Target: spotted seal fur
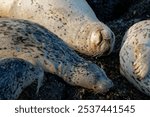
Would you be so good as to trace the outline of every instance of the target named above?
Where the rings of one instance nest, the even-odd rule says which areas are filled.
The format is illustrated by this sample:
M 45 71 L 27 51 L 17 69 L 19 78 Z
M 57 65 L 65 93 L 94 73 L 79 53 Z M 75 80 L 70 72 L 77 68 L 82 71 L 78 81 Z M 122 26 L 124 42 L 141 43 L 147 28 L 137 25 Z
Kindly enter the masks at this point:
M 53 74 L 55 74 L 62 78 L 63 78 L 63 80 L 72 85 L 76 86 L 80 86 L 88 89 L 92 89 L 94 92 L 101 93 L 108 91 L 110 87 L 114 86 L 113 85 L 112 81 L 108 78 L 103 70 L 95 64 L 89 61 L 87 61 L 80 57 L 61 40 L 55 35 L 43 27 L 37 24 L 24 20 L 10 19 L 4 18 L 0 18 L 0 58 L 18 58 L 31 63 L 32 65 L 37 66 L 41 67 L 44 71 L 49 72 Z M 26 74 L 23 72 L 27 72 L 21 70 L 21 74 Z M 18 84 L 15 81 L 14 85 L 19 85 L 19 81 Z M 7 79 L 7 75 L 5 77 L 4 79 Z M 0 85 L 2 85 L 2 83 L 0 80 Z M 14 73 L 10 73 L 8 74 L 12 74 Z M 25 77 L 25 78 L 29 75 L 23 77 Z M 36 74 L 35 77 L 37 76 Z
M 150 96 L 150 20 L 145 20 L 137 23 L 130 27 L 128 31 L 126 33 L 123 39 L 123 42 L 122 47 L 120 53 L 120 69 L 121 73 L 142 92 Z
M 23 59 L 15 58 L 4 58 L 0 60 L 0 99 L 17 99 L 21 93 L 24 89 L 25 87 L 29 86 L 32 82 L 37 81 L 38 81 L 37 91 L 37 93 L 41 85 L 43 78 L 44 74 L 43 69 L 38 66 L 35 66 L 28 62 L 29 61 L 24 61 Z
M 0 16 L 3 17 L 7 17 L 21 19 L 30 20 L 42 25 L 58 36 L 72 48 L 77 51 L 83 54 L 85 54 L 91 56 L 99 56 L 109 54 L 112 50 L 114 46 L 115 41 L 115 37 L 113 32 L 103 23 L 98 20 L 95 14 L 88 4 L 87 4 L 86 0 L 0 0 L 1 7 L 0 8 Z

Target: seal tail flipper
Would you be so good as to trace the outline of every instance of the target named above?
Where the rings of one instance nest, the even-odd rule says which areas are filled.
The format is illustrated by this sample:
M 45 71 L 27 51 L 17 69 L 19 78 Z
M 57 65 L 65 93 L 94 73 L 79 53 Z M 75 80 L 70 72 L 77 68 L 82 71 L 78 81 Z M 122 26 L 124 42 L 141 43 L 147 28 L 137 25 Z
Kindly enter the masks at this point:
M 136 61 L 134 61 L 133 65 L 134 75 L 138 78 L 136 79 L 140 80 L 144 79 L 149 72 L 150 70 L 150 46 L 148 45 L 143 44 L 139 44 L 135 50 L 134 49 L 135 53 L 134 51 L 134 57 L 136 57 Z

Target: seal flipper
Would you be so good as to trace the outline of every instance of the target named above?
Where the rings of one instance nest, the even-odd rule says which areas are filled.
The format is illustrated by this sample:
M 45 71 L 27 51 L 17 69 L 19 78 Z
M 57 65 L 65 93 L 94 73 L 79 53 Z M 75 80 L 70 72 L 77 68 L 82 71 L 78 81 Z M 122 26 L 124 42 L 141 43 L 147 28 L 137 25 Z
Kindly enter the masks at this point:
M 38 91 L 40 87 L 40 83 L 43 78 L 44 73 L 42 69 L 39 67 L 33 65 L 27 61 L 23 60 L 24 59 L 14 58 L 5 58 L 0 60 L 0 99 L 17 99 L 21 93 L 24 89 L 35 81 L 38 80 L 38 84 L 37 91 Z
M 149 72 L 150 70 L 150 46 L 145 44 L 139 44 L 134 51 L 135 51 L 134 54 L 135 57 L 137 57 L 135 62 L 134 60 L 133 67 L 134 73 L 139 81 L 140 80 L 141 80 L 145 78 Z
M 42 67 L 42 62 L 41 64 L 42 59 L 41 61 L 37 59 L 36 61 L 35 68 L 37 69 L 37 73 L 35 71 L 35 73 L 40 75 L 40 76 L 34 78 L 36 79 L 38 83 L 36 93 L 36 95 L 38 95 L 40 87 L 41 87 L 43 82 L 44 76 L 44 71 Z M 38 73 L 39 72 L 41 73 Z

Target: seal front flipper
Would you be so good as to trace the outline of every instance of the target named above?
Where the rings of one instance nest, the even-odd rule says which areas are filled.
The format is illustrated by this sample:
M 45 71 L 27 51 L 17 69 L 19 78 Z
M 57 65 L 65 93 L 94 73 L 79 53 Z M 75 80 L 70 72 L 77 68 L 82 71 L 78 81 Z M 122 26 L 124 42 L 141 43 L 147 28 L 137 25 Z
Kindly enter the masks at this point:
M 133 64 L 134 75 L 138 78 L 137 79 L 141 80 L 145 78 L 148 74 L 150 70 L 150 65 L 149 67 L 150 61 L 150 45 L 144 44 L 140 44 L 135 48 L 134 52 L 134 56 L 136 59 Z
M 38 82 L 38 86 L 37 91 L 38 91 L 40 84 L 39 82 L 42 81 L 44 73 L 42 69 L 39 67 L 33 65 L 27 61 L 23 60 L 24 59 L 14 58 L 5 58 L 0 60 L 0 99 L 17 99 L 21 93 L 25 88 L 33 83 L 33 82 L 37 80 Z
M 149 96 L 150 96 L 150 20 L 144 20 L 135 24 L 129 28 L 124 37 L 123 41 L 124 43 L 121 48 L 120 55 L 120 68 L 122 72 L 126 79 L 130 82 L 138 89 L 142 92 Z

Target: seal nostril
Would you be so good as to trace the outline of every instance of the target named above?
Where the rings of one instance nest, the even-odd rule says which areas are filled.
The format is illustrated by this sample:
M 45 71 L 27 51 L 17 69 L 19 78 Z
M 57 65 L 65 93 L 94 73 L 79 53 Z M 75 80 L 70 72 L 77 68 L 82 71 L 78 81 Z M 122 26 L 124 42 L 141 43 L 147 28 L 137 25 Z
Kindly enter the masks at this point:
M 98 87 L 96 86 L 92 87 L 94 88 L 94 90 Z

